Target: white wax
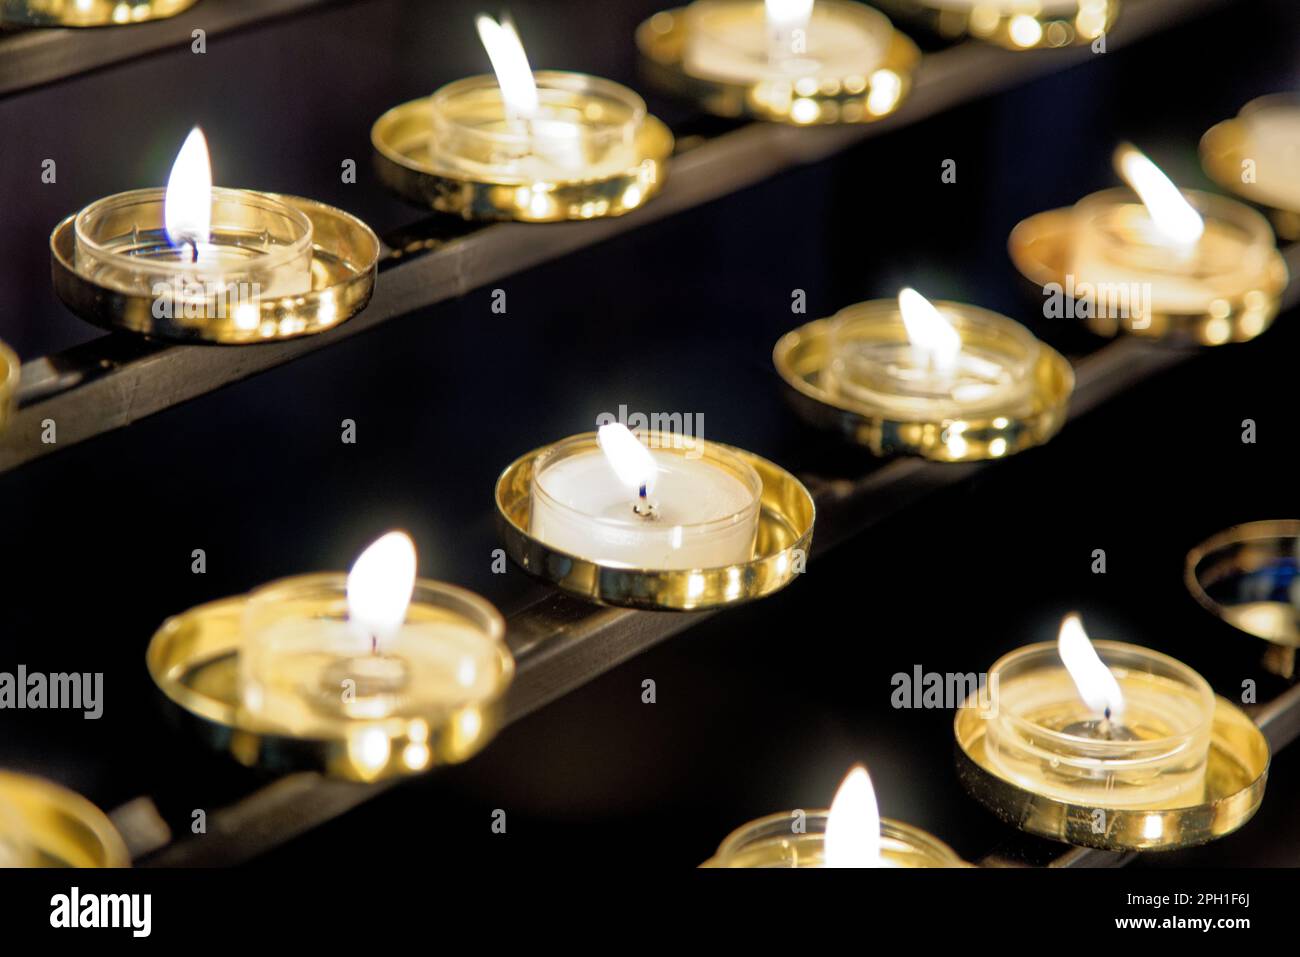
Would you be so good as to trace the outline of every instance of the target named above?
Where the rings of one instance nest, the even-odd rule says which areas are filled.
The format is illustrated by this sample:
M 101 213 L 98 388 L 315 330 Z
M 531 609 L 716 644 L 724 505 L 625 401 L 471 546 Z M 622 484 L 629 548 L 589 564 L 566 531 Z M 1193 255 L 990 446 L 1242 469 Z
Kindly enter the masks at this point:
M 555 549 L 606 565 L 634 568 L 671 569 L 716 568 L 752 559 L 759 512 L 757 499 L 746 484 L 710 460 L 651 450 L 657 469 L 653 498 L 658 517 L 650 520 L 633 511 L 638 497 L 619 480 L 599 448 L 550 462 L 536 478 L 531 504 L 530 534 Z
M 1256 182 L 1243 184 L 1248 192 L 1256 194 L 1259 202 L 1282 209 L 1300 211 L 1300 104 L 1288 103 L 1264 106 L 1242 115 L 1244 138 L 1241 149 L 1242 160 L 1254 160 Z
M 699 0 L 687 8 L 688 25 L 683 67 L 691 75 L 727 82 L 751 83 L 808 76 L 829 80 L 869 77 L 881 64 L 891 39 L 892 27 L 883 15 L 858 3 L 816 2 L 799 46 L 778 59 L 772 56 L 773 35 L 762 0 Z

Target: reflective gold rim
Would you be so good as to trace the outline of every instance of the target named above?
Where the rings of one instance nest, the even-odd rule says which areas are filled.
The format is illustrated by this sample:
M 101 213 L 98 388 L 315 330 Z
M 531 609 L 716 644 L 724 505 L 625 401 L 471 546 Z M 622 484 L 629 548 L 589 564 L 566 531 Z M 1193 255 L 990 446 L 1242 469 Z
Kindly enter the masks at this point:
M 658 192 L 666 178 L 675 139 L 665 124 L 651 114 L 645 116 L 636 141 L 637 163 L 609 178 L 546 184 L 544 205 L 535 207 L 529 187 L 452 176 L 413 157 L 411 144 L 426 142 L 432 131 L 431 96 L 404 103 L 386 112 L 372 126 L 371 137 L 377 174 L 386 187 L 414 204 L 473 220 L 510 220 L 530 222 L 554 222 L 618 216 L 640 207 Z
M 1217 696 L 1204 790 L 1198 803 L 1135 808 L 1106 808 L 1072 803 L 1040 795 L 1006 779 L 992 764 L 985 749 L 987 718 L 981 717 L 978 707 L 959 707 L 954 724 L 958 776 L 968 792 L 1002 820 L 1035 835 L 1076 845 L 1116 851 L 1171 850 L 1206 843 L 1237 830 L 1253 816 L 1263 798 L 1270 758 L 1268 742 L 1247 715 L 1226 699 Z
M 1296 676 L 1297 650 L 1300 646 L 1280 635 L 1270 635 L 1241 627 L 1224 608 L 1207 593 L 1201 583 L 1199 572 L 1202 562 L 1225 550 L 1247 545 L 1252 542 L 1278 541 L 1289 542 L 1291 551 L 1300 540 L 1300 520 L 1265 520 L 1237 525 L 1214 535 L 1189 551 L 1186 559 L 1184 580 L 1189 593 L 1205 609 L 1238 632 L 1267 643 L 1262 662 L 1264 669 L 1289 680 Z M 1237 562 L 1238 556 L 1224 555 L 1221 560 L 1245 571 Z
M 167 340 L 233 345 L 245 345 L 279 341 L 324 332 L 362 311 L 373 293 L 380 247 L 379 239 L 365 223 L 342 210 L 304 198 L 275 194 L 266 194 L 305 213 L 313 225 L 312 290 L 306 294 L 261 300 L 257 324 L 237 322 L 224 302 L 215 316 L 202 318 L 155 317 L 153 297 L 126 293 L 100 286 L 80 275 L 75 268 L 74 214 L 61 222 L 50 236 L 53 285 L 59 297 L 68 308 L 84 320 L 113 331 L 122 330 Z
M 811 543 L 816 510 L 810 493 L 793 475 L 771 462 L 752 453 L 719 443 L 703 442 L 738 456 L 756 470 L 763 484 L 755 557 L 748 562 L 710 569 L 686 570 L 633 569 L 607 566 L 554 549 L 529 534 L 532 478 L 535 460 L 552 446 L 543 446 L 520 457 L 502 472 L 495 489 L 498 529 L 511 558 L 531 574 L 581 598 L 608 605 L 655 610 L 704 610 L 761 598 L 785 587 L 802 571 Z M 595 433 L 588 433 L 562 441 L 588 440 L 596 448 Z
M 420 581 L 425 585 L 451 590 L 490 611 L 498 644 L 499 680 L 486 698 L 446 715 L 433 716 L 420 736 L 411 736 L 411 722 L 405 719 L 388 722 L 340 722 L 339 734 L 327 737 L 295 737 L 265 727 L 240 706 L 238 685 L 238 656 L 243 639 L 241 626 L 248 596 L 237 596 L 198 606 L 166 620 L 151 640 L 145 658 L 151 678 L 174 707 L 174 714 L 210 747 L 230 754 L 243 765 L 276 771 L 319 770 L 339 778 L 370 782 L 420 773 L 436 765 L 463 762 L 483 748 L 495 734 L 503 720 L 503 697 L 514 676 L 514 659 L 504 641 L 504 623 L 499 613 L 476 594 L 441 583 Z M 376 730 L 387 738 L 386 760 L 381 766 L 360 753 L 359 743 L 370 746 Z M 216 666 L 220 673 L 206 679 L 202 688 L 187 680 L 200 668 Z M 413 768 L 405 759 L 410 747 L 418 748 L 427 762 Z
M 1277 207 L 1263 201 L 1241 181 L 1242 161 L 1246 158 L 1242 151 L 1244 125 L 1238 117 L 1221 122 L 1210 128 L 1202 137 L 1199 148 L 1202 165 L 1207 174 L 1215 183 L 1265 211 L 1279 237 L 1287 241 L 1300 240 L 1300 210 Z
M 23 836 L 39 851 L 55 860 L 66 862 L 67 866 L 87 868 L 129 867 L 131 863 L 128 851 L 121 837 L 107 816 L 97 807 L 76 793 L 44 779 L 22 774 L 0 771 L 0 803 L 14 806 L 29 829 Z
M 198 0 L 137 0 L 125 3 L 121 0 L 44 0 L 38 5 L 25 0 L 0 0 L 0 23 L 42 27 L 91 27 L 124 26 L 172 17 L 194 5 Z
M 989 3 L 966 9 L 943 9 L 924 0 L 912 0 L 904 6 L 937 33 L 945 37 L 969 36 L 1016 51 L 1057 48 L 1090 44 L 1113 26 L 1119 12 L 1120 0 L 1106 0 L 1104 14 L 1099 22 L 1085 31 L 1078 28 L 1077 16 L 1046 15 L 1026 10 L 1015 10 L 1012 4 L 1005 4 L 1009 9 L 1002 12 Z M 1038 30 L 1017 35 L 1012 23 L 1031 20 Z
M 5 343 L 0 342 L 0 432 L 2 432 L 12 417 L 16 406 L 16 396 L 21 377 L 21 360 Z
M 697 103 L 713 114 L 728 117 L 747 117 L 796 125 L 827 124 L 850 122 L 871 122 L 892 114 L 906 98 L 912 84 L 912 75 L 921 57 L 919 49 L 904 33 L 894 30 L 890 45 L 879 68 L 893 73 L 901 84 L 897 96 L 887 110 L 874 114 L 866 107 L 873 88 L 869 82 L 863 89 L 848 94 L 835 83 L 835 92 L 828 93 L 822 88 L 796 99 L 809 101 L 817 106 L 815 119 L 800 121 L 791 116 L 790 110 L 768 102 L 755 85 L 726 82 L 697 77 L 685 72 L 682 64 L 686 35 L 685 7 L 659 12 L 640 24 L 636 32 L 636 41 L 641 54 L 641 66 L 648 79 L 660 88 Z M 844 119 L 845 112 L 849 112 L 853 119 Z
M 1022 403 L 1015 408 L 989 410 L 964 420 L 904 421 L 889 418 L 882 410 L 830 393 L 819 384 L 830 359 L 830 319 L 818 319 L 786 334 L 777 342 L 772 356 L 776 369 L 789 388 L 796 411 L 810 424 L 839 433 L 879 455 L 912 454 L 942 462 L 962 462 L 999 458 L 1045 443 L 1060 429 L 1065 420 L 1074 382 L 1074 372 L 1066 359 L 1041 341 L 1039 360 L 1033 372 L 1034 392 L 1028 404 Z M 952 442 L 953 434 L 959 434 L 962 442 Z
M 1262 292 L 1270 299 L 1262 309 L 1246 301 L 1257 293 L 1252 291 L 1224 301 L 1224 310 L 1214 314 L 1203 312 L 1189 313 L 1153 312 L 1149 317 L 1091 317 L 1083 320 L 1093 333 L 1112 337 L 1122 332 L 1144 338 L 1192 343 L 1209 346 L 1249 341 L 1267 330 L 1276 317 L 1282 293 L 1288 283 L 1288 271 L 1282 255 L 1273 249 L 1269 258 L 1268 274 Z M 1070 252 L 1069 237 L 1072 231 L 1072 208 L 1062 208 L 1039 213 L 1020 222 L 1011 232 L 1008 242 L 1009 254 L 1016 268 L 1032 283 L 1040 287 L 1065 284 Z

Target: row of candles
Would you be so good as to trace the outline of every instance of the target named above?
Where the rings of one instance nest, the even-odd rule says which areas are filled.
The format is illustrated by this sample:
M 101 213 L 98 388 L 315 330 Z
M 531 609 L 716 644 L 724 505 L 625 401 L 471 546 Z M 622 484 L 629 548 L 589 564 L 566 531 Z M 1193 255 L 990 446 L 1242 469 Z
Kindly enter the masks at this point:
M 150 647 L 150 669 L 159 686 L 182 708 L 245 733 L 231 739 L 326 741 L 330 771 L 364 780 L 417 771 L 473 753 L 492 733 L 493 714 L 514 673 L 501 616 L 486 600 L 452 586 L 418 579 L 412 542 L 399 532 L 379 539 L 348 574 L 291 579 L 169 620 Z M 696 446 L 611 425 L 534 450 L 504 474 L 497 496 L 514 557 L 530 571 L 587 597 L 644 607 L 703 608 L 756 597 L 786 583 L 811 539 L 813 510 L 807 490 L 786 472 L 746 451 L 696 439 Z M 949 460 L 1000 456 L 1049 437 L 1060 426 L 1072 379 L 1066 362 L 1017 322 L 970 305 L 931 302 L 906 288 L 897 299 L 863 303 L 797 331 L 778 344 L 776 359 L 794 390 L 823 407 L 852 416 L 857 436 L 880 451 L 909 451 Z M 1194 793 L 1203 781 L 1215 700 L 1204 680 L 1176 661 L 1132 645 L 1090 643 L 1072 617 L 1054 646 L 1031 646 L 998 662 L 1000 702 L 983 729 L 983 747 L 998 775 L 1024 789 L 1064 801 L 1104 807 L 1159 807 Z M 313 230 L 321 223 L 319 205 L 250 191 L 213 189 L 205 142 L 197 129 L 183 145 L 166 188 L 110 196 L 82 210 L 69 223 L 71 272 L 91 286 L 128 299 L 155 296 L 158 284 L 201 292 L 195 327 L 212 322 L 211 290 L 253 284 L 270 300 L 218 314 L 248 342 L 311 331 L 347 317 L 339 299 L 315 285 L 323 257 L 347 258 Z M 627 211 L 650 197 L 663 169 L 636 156 L 647 114 L 636 95 L 618 85 L 570 74 L 533 75 L 512 26 L 481 17 L 478 26 L 496 75 L 456 82 L 420 102 L 420 123 L 376 124 L 399 154 L 437 171 L 438 190 L 458 179 L 484 187 L 462 211 L 550 218 L 565 183 L 617 183 L 619 193 L 583 193 L 576 217 Z M 1101 192 L 1078 203 L 1062 236 L 1065 271 L 1094 284 L 1147 286 L 1152 316 L 1192 315 L 1258 333 L 1277 310 L 1277 255 L 1269 226 L 1257 212 L 1223 197 L 1180 191 L 1136 148 L 1121 147 L 1115 165 L 1134 192 Z M 869 61 L 885 42 L 870 31 L 824 29 L 842 14 L 879 26 L 882 17 L 855 4 L 719 3 L 694 4 L 686 63 L 698 73 L 751 81 L 755 69 L 795 75 L 813 65 Z M 758 861 L 777 847 L 781 862 L 952 861 L 950 852 L 920 833 L 874 825 L 862 778 L 852 774 L 842 806 L 861 810 L 846 826 L 826 819 L 826 849 L 809 849 L 762 821 L 719 851 Z M 1260 175 L 1270 198 L 1284 194 L 1300 128 L 1300 111 L 1287 104 L 1248 113 Z M 229 698 L 196 700 L 196 673 L 213 666 L 208 639 L 219 632 L 229 643 Z M 304 330 L 301 316 L 274 305 L 312 298 L 327 320 Z M 519 511 L 505 509 L 502 490 L 513 483 L 522 488 Z M 632 584 L 617 594 L 600 590 L 621 576 Z M 784 51 L 795 34 L 802 46 L 797 64 Z M 836 851 L 835 833 L 858 834 Z M 257 747 L 238 756 L 255 763 Z
M 383 535 L 360 555 L 349 573 L 314 574 L 274 582 L 246 595 L 191 610 L 166 622 L 150 646 L 149 665 L 155 680 L 176 705 L 237 733 L 220 735 L 246 763 L 260 763 L 259 740 L 282 762 L 286 740 L 325 746 L 327 771 L 362 781 L 416 772 L 473 755 L 489 739 L 515 668 L 502 616 L 486 599 L 453 585 L 418 578 L 415 546 L 404 532 Z M 1090 640 L 1077 614 L 1064 618 L 1057 640 L 1018 648 L 990 666 L 986 688 L 962 703 L 955 732 L 962 748 L 1004 784 L 1063 808 L 1104 809 L 1143 816 L 1143 839 L 1159 839 L 1168 813 L 1200 812 L 1220 799 L 1210 763 L 1214 730 L 1236 710 L 1184 663 L 1136 644 Z M 723 564 L 742 569 L 756 548 L 743 458 L 730 463 L 733 473 L 716 472 L 676 450 L 650 450 L 621 424 L 608 423 L 595 434 L 557 444 L 534 457 L 534 534 L 610 569 L 634 564 L 647 575 Z M 913 826 L 879 819 L 864 773 L 853 772 L 829 812 L 787 812 L 751 822 L 726 840 L 708 866 L 964 866 L 945 844 Z M 1231 788 L 1261 795 L 1268 748 L 1255 731 L 1264 763 Z M 0 813 L 0 850 L 17 856 L 22 845 Z M 725 511 L 744 504 L 744 519 L 708 521 L 718 502 Z M 225 712 L 213 709 L 207 688 L 226 688 Z M 683 551 L 672 543 L 689 532 L 700 536 Z M 1231 829 L 1248 819 L 1252 806 L 1219 831 Z

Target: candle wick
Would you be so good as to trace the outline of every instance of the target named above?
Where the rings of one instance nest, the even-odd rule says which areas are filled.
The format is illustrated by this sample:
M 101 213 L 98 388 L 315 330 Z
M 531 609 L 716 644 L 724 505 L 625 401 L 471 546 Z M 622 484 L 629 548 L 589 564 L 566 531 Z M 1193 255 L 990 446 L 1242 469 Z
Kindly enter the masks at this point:
M 372 633 L 371 638 L 371 650 L 373 655 L 378 655 L 378 638 L 377 634 Z
M 197 263 L 198 255 L 197 241 L 193 239 L 189 239 L 184 241 L 189 244 L 192 250 L 191 257 L 191 263 Z
M 643 483 L 639 488 L 639 496 L 643 501 L 647 498 L 648 494 L 647 485 Z

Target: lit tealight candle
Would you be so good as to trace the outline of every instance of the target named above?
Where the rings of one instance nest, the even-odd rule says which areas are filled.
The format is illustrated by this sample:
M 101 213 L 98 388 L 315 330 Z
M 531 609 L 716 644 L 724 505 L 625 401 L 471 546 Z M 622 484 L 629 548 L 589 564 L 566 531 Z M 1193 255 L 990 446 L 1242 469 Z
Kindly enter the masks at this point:
M 761 479 L 747 461 L 715 445 L 709 456 L 699 455 L 669 435 L 654 433 L 649 448 L 620 423 L 601 425 L 595 446 L 584 435 L 558 443 L 541 455 L 535 465 L 529 527 L 532 535 L 554 549 L 607 566 L 650 569 L 694 569 L 717 568 L 749 561 L 753 555 L 760 511 Z
M 600 136 L 587 136 L 592 131 L 580 111 L 567 104 L 542 99 L 523 46 L 513 23 L 508 20 L 501 23 L 481 14 L 476 21 L 479 37 L 490 59 L 500 92 L 504 117 L 499 125 L 484 124 L 475 129 L 479 136 L 493 131 L 503 133 L 502 148 L 493 158 L 499 172 L 531 182 L 571 179 L 584 170 L 599 175 L 601 167 L 617 170 L 635 166 L 636 160 L 632 136 L 606 137 L 607 142 L 599 144 Z M 441 125 L 436 122 L 434 136 L 438 136 Z M 442 104 L 435 100 L 435 111 Z
M 1084 198 L 1074 208 L 1075 231 L 1070 269 L 1075 286 L 1086 283 L 1096 291 L 1098 301 L 1137 303 L 1137 329 L 1157 314 L 1220 316 L 1224 324 L 1235 303 L 1244 300 L 1260 313 L 1259 324 L 1265 322 L 1265 290 L 1273 285 L 1274 239 L 1266 221 L 1243 204 L 1217 195 L 1179 190 L 1150 160 L 1132 146 L 1123 145 L 1115 153 L 1116 168 L 1133 190 L 1107 190 Z
M 1007 777 L 1031 791 L 1073 803 L 1103 807 L 1153 807 L 1197 791 L 1204 777 L 1215 705 L 1213 692 L 1199 674 L 1176 660 L 1139 646 L 1114 642 L 1091 643 L 1077 614 L 1063 619 L 1057 643 L 1029 645 L 1000 659 L 989 671 L 993 707 L 987 730 L 989 758 Z
M 602 78 L 574 72 L 533 71 L 513 22 L 478 16 L 475 26 L 494 72 L 458 80 L 441 87 L 429 97 L 393 107 L 374 124 L 371 135 L 382 180 L 405 197 L 466 218 L 551 221 L 620 215 L 640 206 L 661 187 L 674 141 L 666 126 L 647 112 L 644 101 L 631 89 Z
M 942 419 L 998 406 L 1015 407 L 1032 387 L 1031 372 L 1038 358 L 1039 343 L 1022 325 L 987 311 L 948 302 L 938 308 L 913 289 L 903 288 L 894 307 L 882 302 L 879 309 L 848 308 L 832 321 L 829 384 L 837 393 L 870 405 L 891 408 L 900 416 Z
M 893 113 L 908 92 L 920 53 L 915 44 L 876 9 L 851 0 L 697 0 L 681 10 L 663 11 L 641 24 L 636 36 L 652 80 L 686 95 L 711 112 L 726 116 L 745 115 L 797 125 L 868 122 Z
M 476 595 L 451 586 L 416 579 L 415 547 L 404 533 L 394 532 L 381 537 L 361 554 L 348 575 L 308 575 L 276 582 L 250 594 L 244 616 L 245 645 L 239 661 L 242 705 L 264 726 L 290 736 L 337 735 L 341 723 L 354 725 L 347 737 L 356 752 L 354 762 L 376 777 L 393 761 L 407 770 L 419 770 L 436 760 L 432 737 L 440 723 L 452 720 L 460 731 L 479 728 L 475 710 L 496 697 L 511 675 L 512 663 L 502 641 L 503 626 L 498 612 Z M 390 754 L 390 730 L 403 728 L 407 744 L 401 754 Z
M 882 64 L 894 30 L 885 16 L 862 4 L 832 0 L 698 0 L 686 9 L 688 29 L 684 66 L 693 75 L 737 83 L 754 83 L 781 78 L 813 77 L 839 81 L 855 77 L 861 84 Z
M 880 817 L 875 792 L 866 768 L 860 764 L 851 769 L 837 791 L 829 810 L 793 811 L 771 815 L 742 826 L 724 840 L 714 857 L 703 866 L 714 868 L 891 868 L 968 867 L 950 848 L 926 832 L 906 824 Z
M 209 318 L 246 301 L 252 308 L 252 325 L 258 325 L 257 300 L 304 294 L 312 285 L 313 223 L 304 212 L 266 193 L 213 187 L 207 144 L 201 130 L 194 128 L 181 147 L 164 190 L 146 189 L 114 195 L 88 205 L 75 218 L 75 269 L 93 283 L 121 292 L 170 300 L 177 311 L 191 310 L 201 319 L 206 309 Z

